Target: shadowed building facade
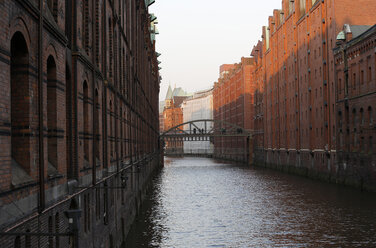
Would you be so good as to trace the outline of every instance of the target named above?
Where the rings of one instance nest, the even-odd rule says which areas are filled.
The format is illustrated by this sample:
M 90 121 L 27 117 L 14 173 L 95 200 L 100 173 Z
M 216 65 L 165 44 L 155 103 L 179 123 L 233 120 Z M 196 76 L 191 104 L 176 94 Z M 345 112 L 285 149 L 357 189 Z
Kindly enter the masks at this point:
M 336 104 L 337 128 L 338 165 L 342 178 L 346 178 L 347 182 L 365 188 L 373 186 L 372 190 L 376 190 L 375 184 L 376 178 L 376 154 L 375 150 L 376 124 L 375 120 L 376 92 L 376 25 L 372 26 L 354 26 L 345 24 L 343 30 L 337 36 L 337 46 L 334 51 L 336 94 Z
M 158 164 L 159 158 L 153 159 L 159 148 L 158 96 L 160 79 L 155 44 L 156 29 L 147 7 L 155 1 L 63 0 L 2 0 L 0 4 L 0 200 L 0 230 L 12 233 L 34 233 L 30 235 L 0 236 L 1 247 L 89 247 L 96 245 L 103 247 L 119 247 L 123 241 L 140 202 L 140 195 L 147 178 Z M 71 210 L 81 210 L 80 227 L 75 233 L 80 236 L 78 243 L 73 237 L 45 235 L 53 233 L 66 233 L 69 225 L 66 213 Z M 150 157 L 145 163 L 136 167 L 135 162 Z

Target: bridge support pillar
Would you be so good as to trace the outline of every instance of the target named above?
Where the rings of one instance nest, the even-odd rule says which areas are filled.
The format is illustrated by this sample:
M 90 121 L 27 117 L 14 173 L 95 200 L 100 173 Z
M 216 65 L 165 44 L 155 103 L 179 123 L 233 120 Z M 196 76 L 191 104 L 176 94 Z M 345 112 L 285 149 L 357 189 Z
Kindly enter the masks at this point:
M 253 151 L 253 143 L 250 136 L 248 137 L 247 138 L 247 155 L 248 153 L 247 159 L 248 165 L 253 165 L 253 156 L 254 158 Z

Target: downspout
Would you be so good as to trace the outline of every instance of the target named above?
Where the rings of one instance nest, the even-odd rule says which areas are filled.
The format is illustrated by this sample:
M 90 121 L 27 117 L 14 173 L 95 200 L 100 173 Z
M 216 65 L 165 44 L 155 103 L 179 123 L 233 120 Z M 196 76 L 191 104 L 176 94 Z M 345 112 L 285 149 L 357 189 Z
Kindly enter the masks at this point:
M 106 20 L 107 22 L 106 2 L 108 1 L 104 1 L 103 4 L 102 13 L 103 11 L 102 17 L 103 15 L 102 22 L 102 52 L 103 50 L 102 57 L 103 55 L 102 63 L 103 61 L 102 68 L 105 79 L 103 85 L 103 94 L 102 115 L 102 124 L 103 122 L 102 128 L 103 138 L 102 142 L 103 146 L 103 161 L 105 169 L 108 169 L 108 161 L 107 154 L 108 150 L 107 143 L 107 66 L 103 66 L 107 64 L 107 45 L 106 47 L 107 39 L 107 35 L 106 31 L 107 25 Z
M 93 117 L 92 122 L 92 134 L 93 139 L 92 154 L 92 185 L 96 185 L 96 153 L 98 145 L 95 130 L 96 132 L 96 122 L 97 124 L 96 118 L 99 118 L 96 114 L 97 103 L 95 93 L 95 81 L 96 83 L 95 70 L 96 63 L 95 59 L 97 54 L 96 53 L 96 44 L 95 33 L 96 29 L 95 25 L 99 25 L 100 24 L 96 24 L 96 20 L 92 22 L 92 42 L 93 46 L 92 53 L 92 61 L 93 65 L 92 70 L 92 97 L 93 101 L 92 114 Z M 95 2 L 92 2 L 92 18 L 90 19 L 94 20 L 93 15 L 96 15 L 96 7 L 97 1 L 93 1 Z
M 77 57 L 74 62 L 74 79 L 72 78 L 75 81 L 73 82 L 74 88 L 73 93 L 74 103 L 73 108 L 74 106 L 74 117 L 73 115 L 74 123 L 74 155 L 72 159 L 72 166 L 74 169 L 74 177 L 78 182 L 79 176 L 78 151 L 78 112 L 77 114 L 78 108 L 77 103 L 78 95 L 77 82 L 78 78 L 77 67 Z M 73 30 L 73 38 L 74 42 L 72 51 L 76 52 L 78 51 L 77 44 L 77 0 L 73 0 L 74 4 L 72 5 L 73 17 L 73 25 L 74 23 Z
M 39 208 L 38 210 L 41 214 L 45 208 L 45 181 L 44 150 L 44 141 L 43 118 L 43 106 L 44 108 L 43 101 L 43 57 L 42 59 L 43 53 L 43 0 L 39 0 L 39 28 L 38 51 L 38 90 L 39 98 L 38 96 L 39 118 L 39 190 L 40 194 L 39 201 Z

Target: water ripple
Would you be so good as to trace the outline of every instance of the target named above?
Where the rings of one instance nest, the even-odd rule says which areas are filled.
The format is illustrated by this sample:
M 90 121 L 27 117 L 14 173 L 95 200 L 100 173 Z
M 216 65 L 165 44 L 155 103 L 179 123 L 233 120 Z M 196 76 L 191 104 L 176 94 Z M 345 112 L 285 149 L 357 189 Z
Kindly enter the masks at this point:
M 140 215 L 137 219 L 128 237 L 127 247 L 317 247 L 376 247 L 376 201 L 375 194 L 364 193 L 351 189 L 327 184 L 263 169 L 252 169 L 202 158 L 185 158 L 181 159 L 166 159 L 165 168 L 154 180 L 152 194 L 147 197 Z

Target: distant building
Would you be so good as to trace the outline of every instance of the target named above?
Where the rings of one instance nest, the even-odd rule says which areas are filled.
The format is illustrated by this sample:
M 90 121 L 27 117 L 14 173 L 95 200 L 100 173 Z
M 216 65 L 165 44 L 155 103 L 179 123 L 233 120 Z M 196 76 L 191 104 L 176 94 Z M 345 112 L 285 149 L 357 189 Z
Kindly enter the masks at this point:
M 183 113 L 181 107 L 182 102 L 191 96 L 181 88 L 174 88 L 174 90 L 171 89 L 171 86 L 169 86 L 168 91 L 166 95 L 165 102 L 165 106 L 163 112 L 163 121 L 164 123 L 163 130 L 166 131 L 178 125 L 183 123 Z M 165 145 L 166 150 L 174 151 L 182 151 L 183 147 L 183 141 L 167 141 Z
M 162 133 L 164 132 L 164 118 L 163 113 L 165 105 L 165 101 L 160 101 L 159 104 L 159 132 Z
M 254 113 L 254 94 L 256 87 L 253 80 L 254 58 L 242 58 L 240 63 L 231 65 L 222 65 L 220 68 L 220 77 L 217 83 L 214 84 L 213 95 L 213 102 L 214 112 L 213 116 L 215 121 L 224 121 L 233 124 L 250 131 L 254 129 L 254 123 L 253 119 Z M 248 154 L 247 139 L 243 137 L 218 137 L 214 139 L 215 150 L 214 152 L 216 157 L 221 157 L 244 162 L 248 160 Z
M 334 56 L 336 77 L 335 80 L 337 91 L 336 90 L 337 126 L 337 148 L 339 172 L 348 177 L 350 176 L 352 181 L 357 181 L 360 179 L 362 184 L 369 185 L 376 181 L 376 172 L 374 168 L 376 164 L 375 148 L 376 130 L 375 112 L 376 98 L 374 94 L 376 91 L 375 55 L 376 25 L 372 26 L 356 26 L 345 24 L 343 30 L 337 35 L 337 42 L 338 46 L 334 49 Z
M 193 97 L 188 99 L 184 101 L 182 105 L 183 117 L 183 122 L 186 122 L 203 119 L 213 119 L 213 88 L 208 90 L 200 91 L 193 94 Z M 213 142 L 209 141 L 183 141 L 184 149 L 184 153 L 191 153 L 195 154 L 202 153 L 208 153 L 212 154 L 214 150 Z M 197 128 L 204 129 L 204 123 L 197 123 Z M 205 127 L 209 130 L 214 127 L 210 126 Z M 189 129 L 186 126 L 185 129 Z

